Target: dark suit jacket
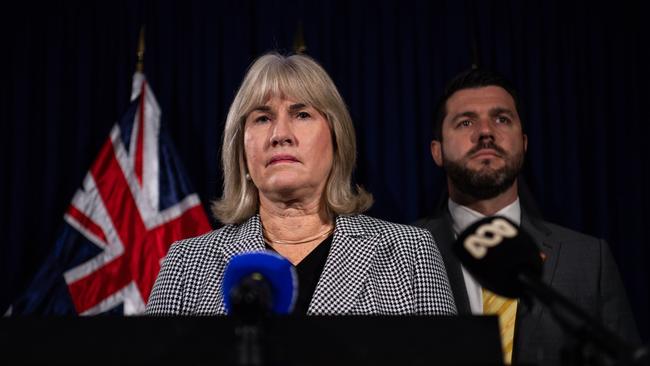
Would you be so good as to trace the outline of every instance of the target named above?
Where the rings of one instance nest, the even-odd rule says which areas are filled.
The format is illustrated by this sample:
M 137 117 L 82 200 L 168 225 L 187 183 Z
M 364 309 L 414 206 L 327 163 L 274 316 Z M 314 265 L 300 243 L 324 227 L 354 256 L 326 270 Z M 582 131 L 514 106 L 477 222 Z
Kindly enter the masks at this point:
M 529 217 L 522 212 L 521 228 L 531 235 L 542 252 L 546 255 L 543 272 L 543 281 L 593 316 L 601 320 L 605 327 L 613 331 L 635 345 L 639 344 L 640 340 L 619 273 L 606 242 L 547 222 Z M 565 344 L 569 344 L 571 338 L 554 319 L 548 309 L 536 301 L 529 305 L 519 301 L 515 330 L 515 344 L 513 352 L 513 363 L 548 365 L 560 365 L 560 351 Z M 459 314 L 471 314 L 469 300 L 460 264 L 450 248 L 455 240 L 449 213 L 446 209 L 442 216 L 418 221 L 415 225 L 428 229 L 433 235 L 444 261 Z

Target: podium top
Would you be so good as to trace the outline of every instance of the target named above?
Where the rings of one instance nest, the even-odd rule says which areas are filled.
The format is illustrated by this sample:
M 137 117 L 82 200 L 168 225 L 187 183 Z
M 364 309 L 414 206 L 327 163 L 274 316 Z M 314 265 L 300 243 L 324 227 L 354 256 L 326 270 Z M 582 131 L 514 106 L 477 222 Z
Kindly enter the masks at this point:
M 366 365 L 498 365 L 502 361 L 497 318 L 493 316 L 319 316 L 303 317 L 290 316 L 269 319 L 259 327 L 243 326 L 230 317 L 149 317 L 39 318 L 29 317 L 0 319 L 0 364 L 131 365 L 208 365 L 260 364 L 265 365 L 338 365 L 345 364 Z

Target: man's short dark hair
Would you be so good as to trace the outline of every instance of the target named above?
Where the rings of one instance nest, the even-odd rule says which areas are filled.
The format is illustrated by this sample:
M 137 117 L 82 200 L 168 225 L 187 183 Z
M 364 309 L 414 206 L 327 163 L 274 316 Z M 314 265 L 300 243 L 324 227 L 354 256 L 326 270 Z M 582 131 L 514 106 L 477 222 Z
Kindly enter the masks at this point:
M 455 93 L 460 90 L 477 88 L 491 86 L 497 86 L 502 88 L 508 92 L 513 98 L 517 112 L 520 116 L 521 121 L 521 107 L 517 91 L 509 81 L 501 75 L 495 72 L 482 69 L 469 69 L 457 75 L 447 84 L 443 93 L 437 104 L 434 125 L 434 140 L 442 141 L 442 125 L 447 113 L 446 104 L 449 98 Z

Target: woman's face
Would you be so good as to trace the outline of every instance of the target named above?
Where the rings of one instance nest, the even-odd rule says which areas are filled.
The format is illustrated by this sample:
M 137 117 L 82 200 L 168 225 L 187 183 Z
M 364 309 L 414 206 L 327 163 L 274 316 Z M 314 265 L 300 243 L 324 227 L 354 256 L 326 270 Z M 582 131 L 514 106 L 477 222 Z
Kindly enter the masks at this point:
M 271 200 L 320 199 L 332 167 L 333 150 L 330 125 L 324 116 L 314 108 L 287 98 L 274 96 L 263 105 L 257 106 L 246 118 L 244 130 L 244 148 L 249 173 L 260 194 Z

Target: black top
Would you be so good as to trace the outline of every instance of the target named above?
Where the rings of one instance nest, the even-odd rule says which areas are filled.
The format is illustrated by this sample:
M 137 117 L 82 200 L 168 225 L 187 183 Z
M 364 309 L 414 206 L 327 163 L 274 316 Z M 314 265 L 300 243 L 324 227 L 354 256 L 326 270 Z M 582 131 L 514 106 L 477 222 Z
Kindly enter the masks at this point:
M 293 310 L 293 314 L 302 315 L 306 314 L 311 300 L 327 259 L 332 243 L 333 235 L 330 235 L 313 250 L 300 262 L 295 266 L 298 283 L 298 294 L 295 305 Z M 268 243 L 265 243 L 267 249 L 274 250 Z

